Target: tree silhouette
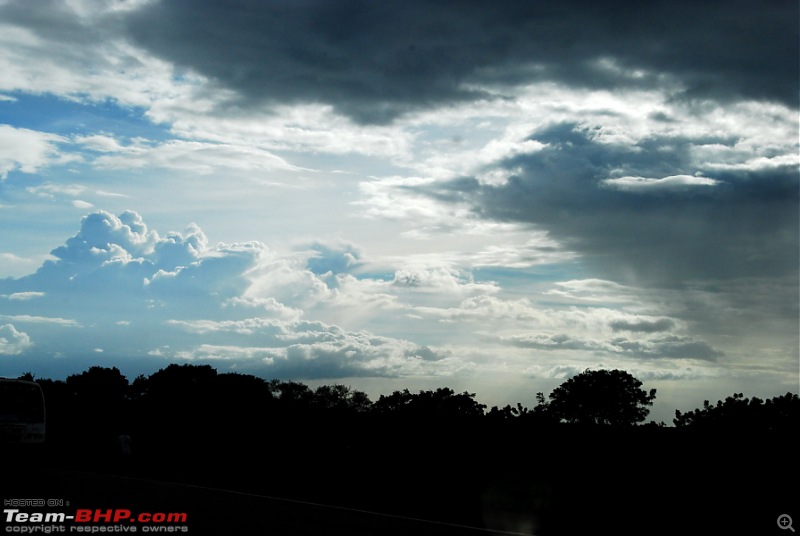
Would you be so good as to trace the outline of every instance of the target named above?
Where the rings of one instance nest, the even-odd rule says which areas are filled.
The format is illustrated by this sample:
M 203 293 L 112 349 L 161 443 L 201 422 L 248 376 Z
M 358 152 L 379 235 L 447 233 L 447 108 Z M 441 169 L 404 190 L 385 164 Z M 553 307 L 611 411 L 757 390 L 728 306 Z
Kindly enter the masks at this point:
M 525 416 L 529 414 L 529 410 L 520 403 L 517 403 L 515 407 L 508 404 L 500 409 L 498 406 L 492 406 L 490 410 L 486 414 L 487 419 L 494 421 L 502 421 Z
M 79 374 L 71 375 L 66 378 L 66 388 L 69 399 L 69 404 L 71 436 L 70 440 L 72 448 L 82 450 L 87 456 L 114 453 L 116 437 L 130 425 L 130 411 L 128 394 L 128 379 L 115 367 L 110 368 L 94 366 Z
M 92 366 L 86 371 L 80 374 L 68 376 L 66 382 L 78 402 L 93 406 L 118 405 L 125 400 L 128 387 L 128 380 L 116 367 L 108 368 L 97 366 Z
M 373 406 L 373 411 L 378 414 L 425 419 L 459 419 L 480 417 L 484 416 L 486 405 L 478 403 L 474 398 L 475 394 L 466 392 L 457 394 L 451 388 L 438 388 L 434 391 L 421 391 L 417 394 L 412 394 L 406 388 L 402 391 L 395 391 L 390 395 L 381 395 L 378 400 Z
M 645 421 L 656 394 L 656 390 L 652 389 L 648 392 L 641 388 L 642 382 L 623 370 L 586 370 L 563 383 L 550 394 L 550 401 L 543 405 L 548 413 L 554 418 L 562 422 L 587 425 L 631 426 Z
M 314 398 L 314 392 L 306 385 L 302 383 L 291 381 L 281 381 L 276 379 L 270 382 L 270 389 L 273 395 L 278 400 L 278 406 L 285 412 L 292 412 L 307 411 L 312 407 Z
M 789 393 L 763 401 L 756 397 L 746 399 L 742 393 L 735 393 L 722 401 L 718 401 L 716 405 L 710 404 L 708 400 L 704 401 L 703 407 L 684 413 L 676 409 L 673 422 L 677 428 L 686 428 L 715 430 L 724 429 L 742 431 L 746 430 L 757 431 L 792 431 L 796 426 L 797 420 L 800 415 L 800 400 L 796 394 Z
M 673 429 L 651 423 L 641 426 L 655 397 L 655 390 L 644 391 L 639 380 L 621 370 L 587 370 L 565 381 L 548 396 L 538 392 L 533 408 L 514 403 L 486 410 L 471 393 L 442 388 L 426 391 L 398 390 L 371 403 L 367 394 L 338 383 L 311 388 L 302 383 L 214 370 L 210 365 L 172 364 L 148 376 L 140 375 L 129 385 L 118 369 L 95 367 L 62 380 L 35 379 L 33 372 L 22 375 L 42 386 L 47 410 L 47 448 L 57 462 L 91 471 L 132 471 L 149 478 L 198 484 L 465 524 L 484 523 L 493 512 L 504 517 L 508 507 L 536 513 L 541 528 L 536 533 L 586 532 L 587 527 L 575 524 L 576 511 L 595 528 L 608 523 L 613 533 L 627 533 L 625 523 L 639 531 L 658 514 L 650 504 L 672 504 L 671 489 L 643 488 L 627 477 L 652 459 L 660 459 L 662 475 L 688 484 L 683 491 L 694 492 L 681 506 L 679 523 L 714 513 L 714 529 L 722 512 L 772 510 L 787 503 L 783 478 L 797 467 L 794 437 L 800 406 L 798 395 L 792 393 L 766 400 L 735 394 L 722 401 L 676 415 Z M 594 458 L 591 463 L 572 464 L 575 444 L 590 445 Z M 707 483 L 714 481 L 720 490 L 741 489 L 744 482 L 754 482 L 758 493 L 707 493 Z M 118 440 L 121 433 L 131 436 L 133 448 L 129 459 L 121 460 Z M 697 456 L 697 444 L 712 452 L 725 452 L 727 457 Z M 736 456 L 736 471 L 731 471 L 730 458 Z
M 370 409 L 371 403 L 366 393 L 360 391 L 354 390 L 347 386 L 339 384 L 330 385 L 325 385 L 319 386 L 314 392 L 313 406 L 318 410 L 323 411 L 334 412 L 338 414 L 359 413 L 365 413 Z
M 184 401 L 188 398 L 195 401 L 207 399 L 217 376 L 217 371 L 209 365 L 201 365 L 185 364 L 181 365 L 171 364 L 165 368 L 158 371 L 148 377 L 145 388 L 148 392 L 149 396 L 161 399 L 176 399 Z

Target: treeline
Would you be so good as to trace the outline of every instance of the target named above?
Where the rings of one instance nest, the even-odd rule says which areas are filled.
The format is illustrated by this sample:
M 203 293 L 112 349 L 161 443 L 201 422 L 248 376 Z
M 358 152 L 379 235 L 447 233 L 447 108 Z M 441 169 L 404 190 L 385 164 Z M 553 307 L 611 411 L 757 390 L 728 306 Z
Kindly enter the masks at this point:
M 677 409 L 672 423 L 677 427 L 691 427 L 697 429 L 717 431 L 722 430 L 734 430 L 738 429 L 747 430 L 784 431 L 789 432 L 800 423 L 798 408 L 798 395 L 790 393 L 764 400 L 757 397 L 747 398 L 741 393 L 736 393 L 723 400 L 713 404 L 706 400 L 702 408 L 682 413 Z
M 628 426 L 643 425 L 656 395 L 656 390 L 645 391 L 638 380 L 625 371 L 588 370 L 565 381 L 547 397 L 537 392 L 537 405 L 531 409 L 520 404 L 489 408 L 475 399 L 475 393 L 457 393 L 446 387 L 413 393 L 407 389 L 382 396 L 373 402 L 366 393 L 341 384 L 323 385 L 313 389 L 303 383 L 273 379 L 269 381 L 255 376 L 236 373 L 218 373 L 211 365 L 172 364 L 148 376 L 141 375 L 131 382 L 116 368 L 92 367 L 82 373 L 68 376 L 65 381 L 36 378 L 29 372 L 19 378 L 37 381 L 44 391 L 51 423 L 57 432 L 59 424 L 72 420 L 69 429 L 130 428 L 170 421 L 175 429 L 208 422 L 211 418 L 232 421 L 252 420 L 252 416 L 289 419 L 323 417 L 328 420 L 349 417 L 365 417 L 434 422 L 485 421 L 489 422 L 524 421 L 528 424 L 551 425 L 559 424 Z M 740 392 L 714 404 L 705 400 L 703 407 L 683 413 L 677 409 L 672 424 L 679 428 L 791 430 L 800 415 L 800 401 L 797 394 L 788 393 L 771 399 L 747 398 Z M 648 422 L 647 426 L 667 426 L 662 423 Z
M 547 396 L 538 392 L 533 409 L 520 404 L 488 408 L 468 392 L 458 393 L 446 387 L 416 392 L 401 389 L 372 401 L 366 393 L 338 384 L 312 388 L 300 382 L 263 379 L 246 374 L 220 373 L 208 365 L 172 365 L 131 382 L 116 368 L 92 367 L 63 381 L 23 377 L 38 382 L 45 395 L 48 422 L 46 447 L 53 463 L 82 469 L 124 471 L 148 478 L 173 480 L 480 526 L 493 516 L 519 515 L 535 520 L 537 534 L 579 533 L 609 525 L 620 534 L 622 517 L 635 529 L 657 517 L 669 525 L 660 506 L 673 504 L 672 486 L 682 486 L 681 516 L 693 515 L 715 529 L 720 522 L 713 514 L 737 508 L 768 512 L 784 500 L 779 479 L 797 468 L 795 431 L 800 411 L 798 396 L 792 393 L 766 400 L 735 394 L 721 402 L 676 415 L 672 426 L 645 421 L 657 393 L 623 370 L 588 370 L 567 380 Z M 757 495 L 728 495 L 744 483 L 762 491 Z M 131 455 L 120 450 L 120 436 L 130 437 Z
M 288 459 L 303 457 L 306 468 L 333 463 L 336 458 L 360 465 L 364 459 L 384 454 L 427 462 L 426 448 L 468 457 L 500 451 L 514 455 L 528 454 L 533 440 L 539 452 L 557 452 L 587 438 L 587 433 L 598 448 L 605 442 L 610 450 L 620 440 L 643 444 L 658 442 L 660 450 L 684 437 L 718 436 L 743 443 L 793 436 L 800 414 L 800 398 L 791 393 L 765 400 L 736 393 L 722 401 L 683 413 L 676 410 L 672 428 L 663 423 L 645 422 L 657 391 L 642 389 L 642 382 L 622 370 L 589 370 L 568 379 L 547 396 L 538 392 L 536 406 L 530 409 L 520 404 L 488 408 L 468 392 L 458 393 L 447 387 L 420 391 L 398 390 L 372 401 L 366 393 L 341 384 L 323 385 L 314 389 L 296 381 L 266 380 L 248 374 L 220 373 L 210 365 L 172 364 L 148 376 L 141 375 L 131 382 L 116 368 L 93 367 L 62 380 L 35 379 L 43 389 L 47 410 L 47 444 L 55 454 L 78 460 L 100 460 L 118 455 L 120 435 L 129 436 L 138 459 L 148 459 L 180 469 L 188 452 L 210 457 L 227 456 L 234 465 L 265 457 Z

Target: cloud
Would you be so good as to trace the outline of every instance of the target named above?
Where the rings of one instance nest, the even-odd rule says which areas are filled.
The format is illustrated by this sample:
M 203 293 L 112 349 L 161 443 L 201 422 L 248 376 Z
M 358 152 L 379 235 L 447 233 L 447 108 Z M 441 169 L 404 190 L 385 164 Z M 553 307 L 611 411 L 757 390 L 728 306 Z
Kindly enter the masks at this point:
M 482 388 L 504 375 L 503 398 L 512 384 L 529 393 L 537 377 L 559 379 L 600 362 L 662 379 L 724 376 L 726 370 L 789 382 L 796 377 L 798 343 L 797 308 L 797 5 L 771 2 L 755 9 L 741 0 L 720 7 L 701 2 L 509 2 L 306 0 L 296 2 L 112 0 L 0 2 L 0 100 L 10 125 L 0 127 L 0 214 L 9 239 L 2 267 L 16 276 L 0 279 L 1 325 L 6 352 L 18 352 L 4 364 L 36 362 L 44 373 L 72 373 L 98 362 L 149 373 L 168 362 L 189 359 L 266 376 L 305 378 L 403 378 L 411 388 L 447 374 L 447 383 L 469 379 Z M 190 222 L 159 233 L 121 203 L 140 199 L 159 222 Z M 213 244 L 214 236 L 243 238 L 243 242 Z M 88 215 L 76 226 L 75 211 Z
M 68 141 L 60 136 L 27 129 L 16 128 L 8 125 L 0 124 L 0 180 L 5 179 L 10 172 L 17 170 L 23 173 L 30 174 L 34 173 L 40 168 L 57 162 L 62 163 L 70 159 L 61 155 L 58 144 Z
M 246 272 L 255 266 L 264 251 L 263 245 L 256 243 L 222 244 L 210 247 L 206 236 L 198 226 L 191 224 L 182 232 L 171 232 L 162 237 L 154 230 L 150 229 L 138 213 L 129 210 L 115 216 L 103 210 L 86 215 L 81 221 L 80 230 L 63 245 L 52 250 L 53 260 L 48 260 L 34 273 L 15 279 L 0 280 L 0 294 L 42 296 L 39 300 L 12 301 L 17 305 L 8 312 L 21 315 L 58 316 L 75 317 L 85 325 L 145 317 L 149 323 L 170 317 L 172 309 L 204 312 L 217 311 L 232 299 L 240 298 L 250 284 Z
M 240 320 L 171 320 L 167 323 L 175 325 L 194 333 L 200 335 L 211 333 L 227 332 L 245 336 L 269 334 L 270 337 L 274 337 L 283 330 L 285 324 L 278 320 L 260 317 L 256 318 L 248 318 Z
M 163 288 L 168 280 L 175 284 L 188 284 L 196 288 L 209 283 L 209 293 L 215 288 L 215 282 L 231 273 L 241 276 L 244 267 L 250 266 L 263 248 L 258 243 L 222 245 L 209 248 L 207 237 L 197 225 L 191 224 L 182 232 L 171 232 L 162 237 L 154 230 L 150 230 L 140 215 L 133 211 L 126 211 L 117 216 L 104 211 L 97 211 L 82 218 L 80 230 L 63 245 L 52 250 L 51 254 L 57 260 L 46 262 L 37 278 L 63 282 L 67 279 L 74 282 L 83 281 L 88 285 L 92 285 L 92 278 L 121 277 L 138 287 Z
M 9 296 L 8 295 L 8 299 L 13 300 L 18 300 L 23 301 L 42 297 L 46 296 L 44 292 L 17 292 L 19 293 L 14 293 Z
M 311 246 L 311 255 L 307 261 L 307 267 L 313 273 L 318 275 L 348 273 L 359 268 L 361 265 L 360 259 L 361 255 L 357 248 L 351 245 L 345 245 L 335 248 L 320 243 L 316 243 Z
M 88 16 L 79 2 L 56 0 L 43 0 L 34 7 L 14 2 L 0 2 L 0 50 L 0 69 L 5 74 L 0 81 L 0 90 L 62 95 L 75 101 L 102 102 L 112 95 L 115 102 L 128 106 L 147 106 L 164 97 L 157 108 L 169 107 L 186 98 L 192 92 L 191 85 L 197 80 L 186 73 L 181 81 L 173 80 L 172 68 L 164 63 L 147 56 L 125 41 L 119 24 L 125 10 L 107 9 L 108 5 L 92 10 Z M 137 2 L 131 2 L 130 6 L 141 5 Z
M 60 195 L 74 197 L 84 193 L 88 190 L 84 186 L 76 184 L 55 184 L 48 182 L 35 186 L 31 186 L 25 189 L 30 193 L 42 197 L 52 199 Z
M 238 369 L 257 371 L 261 375 L 276 377 L 290 377 L 302 379 L 356 377 L 394 377 L 410 375 L 442 373 L 452 368 L 463 368 L 464 364 L 446 360 L 445 356 L 428 347 L 421 347 L 407 341 L 379 336 L 365 332 L 350 332 L 324 323 L 303 321 L 286 323 L 280 322 L 264 323 L 255 318 L 243 324 L 206 322 L 193 324 L 205 333 L 207 329 L 235 332 L 239 337 L 236 344 L 203 344 L 176 353 L 178 358 L 196 361 L 235 361 Z M 247 341 L 261 340 L 261 345 L 246 345 Z
M 282 158 L 262 149 L 241 144 L 237 145 L 194 141 L 172 140 L 161 144 L 153 145 L 141 144 L 98 157 L 94 161 L 94 165 L 100 169 L 114 169 L 161 168 L 185 171 L 203 175 L 217 173 L 221 168 L 252 173 L 273 172 L 279 170 L 296 171 L 300 168 L 291 165 Z
M 622 190 L 645 193 L 657 191 L 670 190 L 677 190 L 700 186 L 704 187 L 720 185 L 720 181 L 701 176 L 675 175 L 658 179 L 639 177 L 631 177 L 629 176 L 602 180 L 602 184 Z
M 103 134 L 92 134 L 94 135 L 78 136 L 74 136 L 74 142 L 92 151 L 103 153 L 113 153 L 125 151 L 125 149 L 114 137 Z
M 111 360 L 126 355 L 225 362 L 266 376 L 310 378 L 357 376 L 392 377 L 408 374 L 440 374 L 463 369 L 468 363 L 402 338 L 377 335 L 365 329 L 349 330 L 328 322 L 304 318 L 328 310 L 369 310 L 371 301 L 354 297 L 372 293 L 373 303 L 387 305 L 378 289 L 393 289 L 392 281 L 359 282 L 349 271 L 360 270 L 359 253 L 351 246 L 329 247 L 318 244 L 293 256 L 279 257 L 257 242 L 211 245 L 200 227 L 191 223 L 183 232 L 157 233 L 136 212 L 126 211 L 118 215 L 99 210 L 82 218 L 79 231 L 52 252 L 54 259 L 46 262 L 37 272 L 21 278 L 0 280 L 0 291 L 9 305 L 0 319 L 26 324 L 42 343 L 37 348 L 44 355 L 63 355 L 80 360 L 102 348 Z M 418 271 L 426 276 L 424 292 L 457 292 L 472 285 L 465 275 L 442 271 Z M 7 328 L 3 352 L 24 353 L 27 336 Z M 325 279 L 341 279 L 343 284 L 327 286 Z M 56 316 L 61 312 L 72 312 L 74 321 Z M 309 268 L 325 271 L 319 277 Z M 148 341 L 160 341 L 154 349 Z
M 516 347 L 529 348 L 540 350 L 601 350 L 605 345 L 601 342 L 581 339 L 581 338 L 561 333 L 563 334 L 541 334 L 525 336 L 518 336 L 507 339 L 507 343 Z
M 5 252 L 0 254 L 0 261 L 2 261 L 3 270 L 8 272 L 8 275 L 22 275 L 27 274 L 34 270 L 41 263 L 41 259 L 25 258 L 15 254 Z
M 642 341 L 623 338 L 616 338 L 609 342 L 622 352 L 631 354 L 636 357 L 649 358 L 692 359 L 714 361 L 725 354 L 704 342 L 676 336 L 665 336 Z
M 491 293 L 497 290 L 496 286 L 491 283 L 476 283 L 469 272 L 441 267 L 406 267 L 395 272 L 391 285 L 395 287 L 399 287 L 417 292 L 434 292 L 438 294 L 452 294 L 456 295 L 478 293 Z
M 263 244 L 252 242 L 224 245 L 220 245 L 208 251 L 186 266 L 178 265 L 170 272 L 162 268 L 143 280 L 145 287 L 154 297 L 176 295 L 184 299 L 198 300 L 196 304 L 206 303 L 210 306 L 218 306 L 228 300 L 241 296 L 250 285 L 246 272 L 255 267 L 264 249 Z M 179 244 L 189 256 L 193 250 L 190 236 L 182 237 L 184 241 Z M 174 263 L 177 257 L 171 257 L 170 264 Z
M 70 202 L 71 205 L 82 210 L 92 209 L 94 205 L 90 202 L 79 199 L 73 199 L 82 196 L 94 196 L 99 198 L 120 197 L 118 198 L 126 197 L 125 195 L 108 192 L 100 190 L 94 190 L 84 185 L 72 183 L 60 183 L 44 182 L 35 186 L 26 187 L 26 191 L 36 196 L 48 199 L 73 198 Z
M 488 220 L 529 223 L 547 231 L 552 238 L 576 252 L 607 278 L 623 283 L 678 285 L 687 281 L 739 277 L 774 277 L 796 273 L 798 262 L 797 170 L 793 166 L 759 171 L 715 173 L 713 178 L 693 175 L 698 170 L 692 156 L 692 147 L 703 141 L 671 136 L 656 136 L 625 143 L 604 139 L 602 133 L 573 123 L 559 123 L 535 131 L 529 136 L 547 145 L 534 153 L 517 156 L 497 163 L 497 167 L 514 170 L 514 174 L 503 184 L 483 184 L 473 176 L 415 186 L 414 190 L 453 204 L 471 203 L 474 213 Z M 652 182 L 640 189 L 659 189 L 659 195 L 640 195 L 639 191 L 604 187 L 605 182 L 614 172 L 624 177 L 667 176 L 669 184 L 681 183 L 685 188 L 655 188 Z M 713 187 L 695 183 L 715 180 Z
M 18 331 L 13 325 L 10 324 L 0 325 L 0 355 L 19 355 L 32 345 L 29 337 L 26 333 Z
M 0 318 L 13 321 L 17 323 L 40 324 L 48 324 L 69 327 L 80 327 L 80 324 L 74 320 L 65 318 L 42 316 L 38 316 L 19 314 L 21 315 L 0 315 Z
M 236 93 L 236 105 L 314 102 L 330 103 L 339 112 L 363 123 L 382 123 L 408 112 L 432 106 L 491 97 L 490 87 L 507 87 L 544 79 L 583 87 L 663 87 L 668 80 L 679 88 L 676 95 L 689 99 L 768 99 L 796 106 L 797 6 L 790 2 L 772 3 L 755 12 L 747 1 L 734 1 L 721 10 L 715 5 L 688 1 L 629 5 L 591 5 L 575 0 L 556 5 L 536 3 L 433 2 L 395 1 L 367 4 L 356 0 L 332 3 L 319 0 L 295 3 L 269 3 L 241 0 L 230 2 L 200 1 L 190 3 L 152 2 L 126 16 L 121 22 L 135 42 L 161 58 L 194 70 Z
M 667 318 L 660 318 L 662 319 L 632 321 L 622 320 L 618 320 L 610 322 L 610 327 L 615 331 L 626 331 L 650 333 L 665 331 L 668 331 L 674 327 L 674 321 Z
M 640 298 L 637 294 L 637 289 L 625 286 L 612 281 L 596 279 L 585 279 L 583 280 L 572 280 L 556 282 L 554 288 L 545 291 L 546 295 L 568 300 L 572 302 L 588 302 L 618 304 L 624 304 Z
M 117 259 L 125 261 L 134 258 L 138 258 L 151 252 L 158 238 L 157 234 L 149 231 L 139 215 L 132 211 L 124 212 L 118 217 L 104 211 L 98 211 L 83 218 L 80 231 L 67 241 L 65 245 L 54 249 L 51 254 L 62 261 L 73 265 L 86 264 L 93 268 L 100 263 Z
M 635 340 L 623 337 L 616 337 L 608 339 L 589 339 L 570 334 L 562 333 L 558 334 L 541 334 L 525 336 L 518 336 L 504 339 L 506 343 L 517 347 L 548 351 L 588 351 L 594 353 L 641 359 L 689 359 L 705 361 L 715 361 L 720 357 L 724 356 L 723 352 L 713 348 L 705 342 L 674 335 Z

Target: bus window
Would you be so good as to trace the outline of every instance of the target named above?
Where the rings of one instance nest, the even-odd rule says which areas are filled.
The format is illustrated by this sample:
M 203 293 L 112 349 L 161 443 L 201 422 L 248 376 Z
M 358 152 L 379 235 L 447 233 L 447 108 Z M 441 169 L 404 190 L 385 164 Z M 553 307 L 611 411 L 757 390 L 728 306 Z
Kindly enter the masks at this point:
M 45 406 L 43 394 L 40 386 L 34 382 L 9 379 L 0 379 L 0 444 L 32 444 L 43 443 L 45 439 Z

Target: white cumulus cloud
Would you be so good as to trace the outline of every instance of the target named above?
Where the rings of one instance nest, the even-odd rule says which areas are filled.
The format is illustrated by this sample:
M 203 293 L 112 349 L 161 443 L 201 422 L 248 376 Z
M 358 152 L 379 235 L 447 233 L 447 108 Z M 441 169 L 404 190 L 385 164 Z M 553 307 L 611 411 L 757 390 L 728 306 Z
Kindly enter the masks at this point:
M 13 325 L 10 324 L 0 325 L 0 355 L 16 355 L 20 354 L 32 345 L 30 338 L 26 333 L 18 331 Z

